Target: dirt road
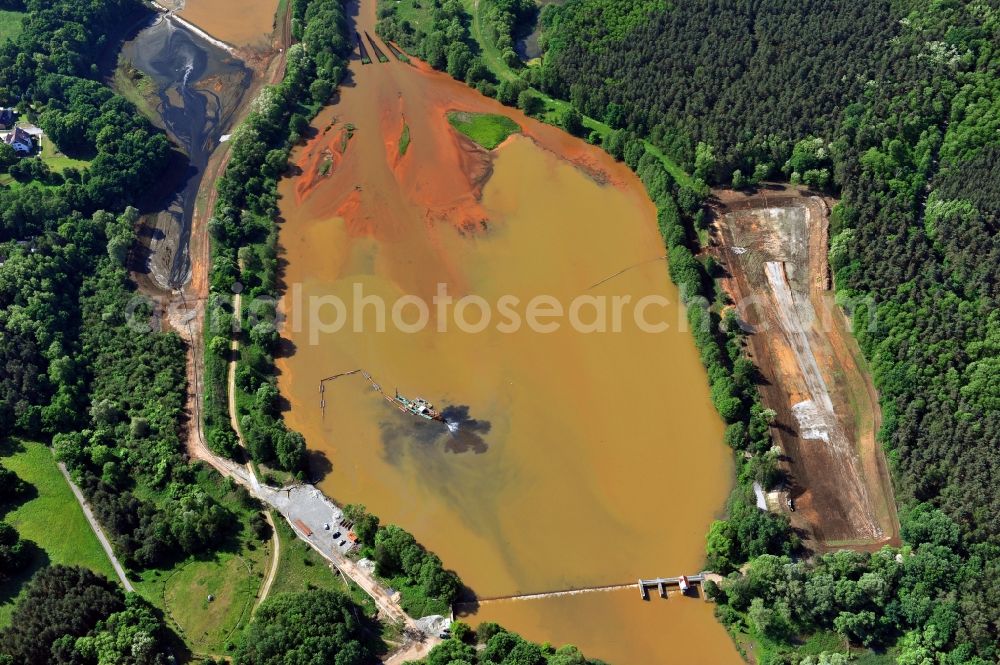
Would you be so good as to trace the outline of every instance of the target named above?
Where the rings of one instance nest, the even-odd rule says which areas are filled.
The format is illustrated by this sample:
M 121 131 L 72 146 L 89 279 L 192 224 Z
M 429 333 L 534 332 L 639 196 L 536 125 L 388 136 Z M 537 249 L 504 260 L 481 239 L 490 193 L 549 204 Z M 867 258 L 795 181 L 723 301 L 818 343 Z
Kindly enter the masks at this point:
M 238 335 L 233 335 L 230 345 L 231 356 L 228 364 L 227 375 L 227 389 L 228 407 L 232 428 L 236 433 L 242 446 L 244 442 L 243 432 L 239 420 L 235 397 L 236 393 L 235 376 L 239 355 L 240 343 Z M 258 596 L 254 611 L 266 600 L 274 581 L 280 562 L 280 540 L 274 523 L 269 510 L 265 511 L 264 516 L 272 530 L 272 553 L 271 564 L 267 577 L 263 580 Z M 237 329 L 240 323 L 242 299 L 241 294 L 236 293 L 233 300 L 233 308 Z M 248 456 L 248 461 L 245 466 L 246 471 L 254 483 L 258 483 L 255 470 Z
M 192 458 L 207 462 L 225 476 L 232 478 L 244 486 L 255 496 L 277 510 L 289 523 L 298 537 L 305 541 L 337 568 L 339 572 L 360 586 L 375 602 L 380 614 L 385 620 L 401 623 L 409 638 L 402 648 L 408 653 L 419 653 L 421 648 L 429 649 L 438 639 L 434 635 L 426 636 L 419 624 L 404 611 L 399 603 L 375 577 L 373 573 L 345 555 L 332 540 L 323 539 L 320 535 L 325 533 L 324 525 L 338 523 L 344 518 L 339 508 L 316 488 L 306 485 L 299 485 L 278 489 L 262 484 L 258 478 L 251 462 L 241 465 L 212 453 L 205 442 L 201 418 L 193 418 L 191 424 L 188 453 Z M 234 335 L 230 345 L 231 357 L 228 366 L 227 392 L 230 419 L 241 446 L 246 448 L 242 429 L 238 417 L 235 396 L 235 376 L 239 347 L 238 335 Z M 269 593 L 279 566 L 280 546 L 276 529 L 274 530 L 272 563 L 267 577 L 262 585 L 257 606 L 263 603 Z M 239 322 L 242 300 L 239 293 L 233 298 L 233 309 Z M 265 513 L 274 529 L 269 514 Z
M 435 636 L 426 636 L 417 622 L 403 611 L 402 607 L 370 572 L 342 554 L 333 543 L 320 542 L 314 535 L 323 532 L 323 523 L 334 521 L 340 510 L 314 487 L 302 486 L 279 489 L 268 487 L 260 482 L 251 465 L 243 466 L 214 454 L 207 446 L 204 434 L 201 407 L 204 397 L 204 374 L 203 349 L 204 303 L 208 295 L 208 272 L 210 264 L 210 247 L 207 235 L 207 220 L 215 203 L 215 182 L 224 172 L 229 156 L 229 150 L 223 147 L 212 159 L 199 196 L 201 200 L 192 222 L 190 254 L 192 267 L 190 280 L 184 286 L 168 295 L 162 309 L 168 313 L 169 324 L 188 342 L 188 432 L 187 449 L 189 458 L 206 462 L 224 476 L 234 479 L 281 514 L 300 537 L 373 598 L 380 614 L 389 621 L 401 623 L 408 638 L 401 650 L 389 656 L 391 662 L 400 662 L 422 655 L 440 640 Z M 264 81 L 275 84 L 283 74 L 285 54 L 290 43 L 289 15 L 278 21 L 277 39 L 283 44 L 262 69 Z M 235 337 L 230 344 L 233 357 L 228 367 L 228 405 L 232 424 L 242 446 L 244 442 L 235 404 L 235 359 L 240 345 Z M 258 606 L 265 600 L 272 586 L 279 566 L 280 544 L 275 530 L 272 564 L 260 592 Z M 237 294 L 234 300 L 234 311 L 241 312 L 241 297 Z M 153 293 L 163 299 L 164 293 Z
M 263 581 L 258 594 L 258 598 L 254 609 L 254 613 L 263 604 L 269 595 L 278 571 L 281 557 L 281 550 L 280 539 L 277 534 L 276 526 L 270 511 L 269 510 L 264 513 L 266 519 L 272 530 L 272 553 L 271 564 L 267 576 Z
M 344 575 L 358 585 L 374 600 L 379 613 L 386 621 L 402 623 L 406 633 L 411 636 L 424 635 L 422 627 L 402 609 L 401 605 L 375 577 L 373 573 L 343 554 L 332 540 L 323 538 L 321 534 L 325 533 L 324 524 L 340 522 L 343 516 L 339 508 L 313 486 L 299 485 L 283 488 L 274 488 L 263 484 L 244 466 L 211 453 L 206 446 L 198 447 L 198 459 L 207 463 L 225 476 L 231 478 L 245 487 L 255 496 L 278 511 L 292 527 L 298 537 L 306 542 L 331 563 Z M 431 646 L 439 641 L 435 636 L 424 636 L 418 641 Z M 405 648 L 409 649 L 412 645 L 408 642 Z
M 728 272 L 722 284 L 735 303 L 741 320 L 752 328 L 747 349 L 763 376 L 760 389 L 765 405 L 778 413 L 772 433 L 782 449 L 796 511 L 790 514 L 793 524 L 811 535 L 808 544 L 818 550 L 845 547 L 870 549 L 899 540 L 896 507 L 884 456 L 875 438 L 881 421 L 878 399 L 850 329 L 830 290 L 827 256 L 828 210 L 826 201 L 796 189 L 771 186 L 751 196 L 729 191 L 716 191 L 715 255 Z

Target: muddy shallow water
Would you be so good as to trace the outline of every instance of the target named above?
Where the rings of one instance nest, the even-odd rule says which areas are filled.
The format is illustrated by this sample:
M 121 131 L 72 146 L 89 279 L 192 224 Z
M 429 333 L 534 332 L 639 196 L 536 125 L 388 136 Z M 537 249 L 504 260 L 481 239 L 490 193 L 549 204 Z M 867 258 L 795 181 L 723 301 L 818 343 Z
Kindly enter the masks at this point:
M 678 330 L 677 292 L 667 279 L 653 208 L 636 177 L 601 151 L 493 102 L 441 73 L 397 62 L 363 66 L 355 59 L 350 82 L 314 123 L 316 135 L 292 156 L 302 174 L 281 183 L 282 231 L 290 356 L 279 361 L 281 393 L 289 400 L 288 424 L 305 435 L 327 494 L 339 502 L 362 502 L 388 522 L 401 524 L 443 559 L 481 597 L 635 581 L 639 577 L 694 573 L 703 565 L 704 536 L 732 484 L 732 465 L 691 338 Z M 534 639 L 575 643 L 611 663 L 739 662 L 735 650 L 705 602 L 689 599 L 643 601 L 632 591 L 484 605 L 470 621 L 498 620 Z M 671 303 L 647 308 L 648 320 L 670 325 L 666 333 L 643 332 L 626 307 L 619 332 L 575 332 L 564 316 L 557 332 L 499 331 L 497 303 L 504 295 L 524 302 L 544 294 L 567 306 L 579 296 L 661 296 Z M 441 284 L 452 297 L 480 296 L 495 315 L 483 332 L 462 332 L 451 315 L 440 332 L 433 308 L 426 328 L 408 333 L 391 325 L 391 304 L 408 295 L 431 303 Z M 506 113 L 525 129 L 489 156 L 458 136 L 445 119 L 451 109 Z M 321 411 L 317 384 L 324 376 L 363 367 L 388 391 L 429 398 L 460 426 L 457 433 L 394 409 L 357 374 L 325 384 L 326 409 Z M 354 308 L 348 309 L 345 328 L 330 333 L 336 308 L 316 305 L 320 297 L 337 296 L 350 306 L 357 288 L 388 303 L 386 329 L 379 333 L 376 305 L 365 308 L 354 331 Z M 404 157 L 397 146 L 405 124 L 412 139 Z M 373 2 L 358 21 L 373 34 Z M 411 324 L 418 318 L 413 304 L 402 315 Z M 594 309 L 581 307 L 580 320 L 592 321 Z M 469 306 L 466 321 L 479 320 L 479 309 Z M 310 306 L 328 328 L 309 321 Z M 690 639 L 689 655 L 672 643 Z
M 215 38 L 236 46 L 266 44 L 268 35 L 272 32 L 278 0 L 185 0 L 179 15 L 202 29 Z
M 211 44 L 171 18 L 159 17 L 122 46 L 122 57 L 148 76 L 155 86 L 156 100 L 155 110 L 161 124 L 186 157 L 186 170 L 158 216 L 150 241 L 150 253 L 142 272 L 151 272 L 161 287 L 175 288 L 185 282 L 190 274 L 189 241 L 193 213 L 206 166 L 221 137 L 229 130 L 245 90 L 250 85 L 252 74 L 243 62 Z

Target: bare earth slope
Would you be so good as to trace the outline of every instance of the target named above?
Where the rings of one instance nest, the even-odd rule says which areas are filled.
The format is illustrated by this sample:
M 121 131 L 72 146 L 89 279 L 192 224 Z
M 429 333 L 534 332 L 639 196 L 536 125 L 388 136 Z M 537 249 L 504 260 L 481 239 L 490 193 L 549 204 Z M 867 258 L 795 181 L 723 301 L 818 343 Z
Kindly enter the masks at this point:
M 751 352 L 763 375 L 762 394 L 766 405 L 778 413 L 774 433 L 785 455 L 796 510 L 792 522 L 808 531 L 818 548 L 847 546 L 869 549 L 899 540 L 896 508 L 884 457 L 876 438 L 881 419 L 877 396 L 848 325 L 829 288 L 827 253 L 828 208 L 824 199 L 788 188 L 749 196 L 731 192 L 718 192 L 721 204 L 717 221 L 718 257 L 729 273 L 724 286 L 736 303 L 738 314 L 753 330 L 749 337 Z

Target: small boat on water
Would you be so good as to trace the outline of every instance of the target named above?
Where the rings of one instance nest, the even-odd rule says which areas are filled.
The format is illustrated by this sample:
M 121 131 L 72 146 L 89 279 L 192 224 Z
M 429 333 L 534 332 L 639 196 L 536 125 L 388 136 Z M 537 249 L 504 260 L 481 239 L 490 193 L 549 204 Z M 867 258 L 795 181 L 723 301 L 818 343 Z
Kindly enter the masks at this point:
M 446 422 L 444 418 L 434 407 L 431 403 L 424 399 L 418 397 L 411 400 L 402 395 L 396 389 L 395 396 L 395 400 L 403 410 L 417 416 L 430 420 L 434 420 L 442 422 Z

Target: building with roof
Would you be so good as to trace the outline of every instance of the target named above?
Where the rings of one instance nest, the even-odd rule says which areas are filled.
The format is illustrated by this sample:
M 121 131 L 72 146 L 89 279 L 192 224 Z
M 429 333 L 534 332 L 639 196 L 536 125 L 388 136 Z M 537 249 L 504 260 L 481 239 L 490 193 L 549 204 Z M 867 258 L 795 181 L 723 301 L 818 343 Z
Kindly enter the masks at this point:
M 4 143 L 11 146 L 19 157 L 23 157 L 31 155 L 35 148 L 35 144 L 30 134 L 24 129 L 16 126 L 13 130 L 3 135 L 2 139 Z

